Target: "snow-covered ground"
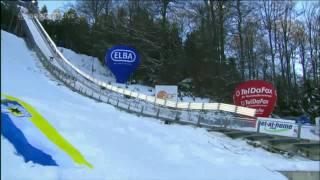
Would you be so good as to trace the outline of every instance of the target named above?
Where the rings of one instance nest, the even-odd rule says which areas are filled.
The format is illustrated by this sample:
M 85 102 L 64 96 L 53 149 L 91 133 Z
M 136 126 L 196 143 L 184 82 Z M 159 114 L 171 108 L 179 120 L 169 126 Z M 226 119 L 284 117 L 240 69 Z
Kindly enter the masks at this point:
M 203 129 L 186 126 L 174 125 L 165 125 L 156 119 L 140 117 L 126 113 L 106 104 L 96 102 L 80 95 L 63 86 L 59 86 L 42 67 L 34 52 L 30 51 L 23 40 L 5 31 L 1 31 L 1 92 L 19 98 L 34 106 L 59 132 L 79 150 L 94 167 L 92 170 L 85 167 L 46 167 L 31 163 L 24 163 L 23 159 L 15 153 L 15 149 L 6 139 L 1 136 L 1 179 L 93 179 L 203 179 L 287 179 L 276 170 L 298 170 L 319 171 L 319 162 L 305 159 L 300 157 L 288 158 L 247 145 L 243 140 L 233 140 L 219 133 L 210 133 Z

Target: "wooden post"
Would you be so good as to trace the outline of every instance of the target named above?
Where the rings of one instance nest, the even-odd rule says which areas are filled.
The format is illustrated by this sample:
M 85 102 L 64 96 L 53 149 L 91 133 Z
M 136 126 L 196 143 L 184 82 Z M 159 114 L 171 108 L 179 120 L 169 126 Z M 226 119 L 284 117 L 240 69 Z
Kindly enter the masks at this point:
M 178 114 L 179 112 L 180 111 L 176 110 L 175 121 L 178 122 L 179 120 Z
M 188 112 L 189 117 L 188 115 L 188 120 L 189 122 L 191 118 L 190 107 L 190 102 L 189 102 L 187 110 Z
M 142 106 L 140 114 L 142 115 L 144 110 L 144 106 Z
M 119 98 L 118 97 L 116 107 L 118 107 L 119 102 Z
M 159 118 L 160 108 L 159 106 L 156 116 L 158 118 Z
M 197 126 L 200 127 L 201 113 L 201 112 L 200 110 L 198 117 Z
M 261 132 L 260 131 L 260 122 L 257 118 L 258 123 L 257 128 L 257 133 Z
M 198 128 L 200 125 L 200 119 L 201 117 L 200 112 L 199 112 L 197 124 Z
M 302 126 L 300 122 L 298 125 L 298 131 L 297 138 L 300 139 L 301 137 L 301 130 Z
M 204 103 L 202 103 L 202 107 L 200 111 L 199 112 L 198 120 L 197 125 L 199 127 L 200 127 L 201 115 L 204 111 L 203 109 L 204 107 Z

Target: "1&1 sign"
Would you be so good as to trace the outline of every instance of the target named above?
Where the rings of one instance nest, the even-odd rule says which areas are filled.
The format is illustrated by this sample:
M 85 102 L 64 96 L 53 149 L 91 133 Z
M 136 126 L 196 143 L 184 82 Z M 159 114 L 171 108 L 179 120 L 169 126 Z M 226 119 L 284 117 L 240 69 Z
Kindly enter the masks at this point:
M 105 59 L 107 65 L 113 74 L 115 75 L 117 83 L 125 83 L 129 78 L 132 73 L 136 70 L 140 63 L 140 59 L 138 54 L 136 50 L 134 48 L 126 46 L 120 45 L 116 46 L 114 46 L 107 51 Z

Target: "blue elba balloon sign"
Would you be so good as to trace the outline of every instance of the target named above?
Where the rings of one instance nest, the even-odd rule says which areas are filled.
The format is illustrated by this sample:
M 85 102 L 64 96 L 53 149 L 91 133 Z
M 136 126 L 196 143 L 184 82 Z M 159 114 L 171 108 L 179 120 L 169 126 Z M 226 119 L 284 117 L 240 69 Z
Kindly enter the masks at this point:
M 117 83 L 124 83 L 128 80 L 130 76 L 137 68 L 140 63 L 140 59 L 138 54 L 136 50 L 133 48 L 127 46 L 119 45 L 118 46 L 114 46 L 110 49 L 107 52 L 105 59 L 107 65 L 110 69 L 113 74 L 115 75 Z

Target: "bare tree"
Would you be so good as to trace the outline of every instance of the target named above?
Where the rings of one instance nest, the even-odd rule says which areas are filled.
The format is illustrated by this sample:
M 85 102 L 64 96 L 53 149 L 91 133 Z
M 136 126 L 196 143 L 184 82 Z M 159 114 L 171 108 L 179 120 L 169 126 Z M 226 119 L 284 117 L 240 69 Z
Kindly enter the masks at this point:
M 243 37 L 242 27 L 243 17 L 241 8 L 241 4 L 240 0 L 237 0 L 236 6 L 238 18 L 237 25 L 239 39 L 240 53 L 240 61 L 241 73 L 242 79 L 245 79 L 245 63 L 244 56 L 243 39 L 242 35 Z
M 306 51 L 307 35 L 304 28 L 303 23 L 299 21 L 296 21 L 294 25 L 293 32 L 293 43 L 295 43 L 298 48 L 300 60 L 301 66 L 302 64 L 302 69 L 303 79 L 304 83 L 306 83 L 307 77 L 307 70 L 306 63 L 307 65 L 306 55 Z
M 274 81 L 275 77 L 275 53 L 272 36 L 272 31 L 274 23 L 276 19 L 276 15 L 275 17 L 276 11 L 276 3 L 278 2 L 271 0 L 265 0 L 267 1 L 262 1 L 260 5 L 260 12 L 264 27 L 265 27 L 268 33 L 269 47 L 271 57 L 272 65 L 272 81 Z
M 91 0 L 89 1 L 77 0 L 76 7 L 78 11 L 85 15 L 88 19 L 88 20 L 94 24 L 95 24 L 98 18 L 104 12 L 103 10 L 110 4 L 111 0 Z
M 318 84 L 318 77 L 317 73 L 318 69 L 317 55 L 314 55 L 315 46 L 317 46 L 316 40 L 319 35 L 318 33 L 317 35 L 317 24 L 319 27 L 320 15 L 320 3 L 317 4 L 313 3 L 309 3 L 303 7 L 303 12 L 305 19 L 305 23 L 307 34 L 308 48 L 310 56 L 310 59 L 312 67 L 312 73 L 313 79 L 316 84 Z
M 283 51 L 286 62 L 286 79 L 289 90 L 291 87 L 291 63 L 290 57 L 291 59 L 291 54 L 289 50 L 289 43 L 290 39 L 289 35 L 292 28 L 291 29 L 292 23 L 294 2 L 292 1 L 288 1 L 284 2 L 284 7 L 283 14 L 281 17 L 281 28 L 283 40 Z

